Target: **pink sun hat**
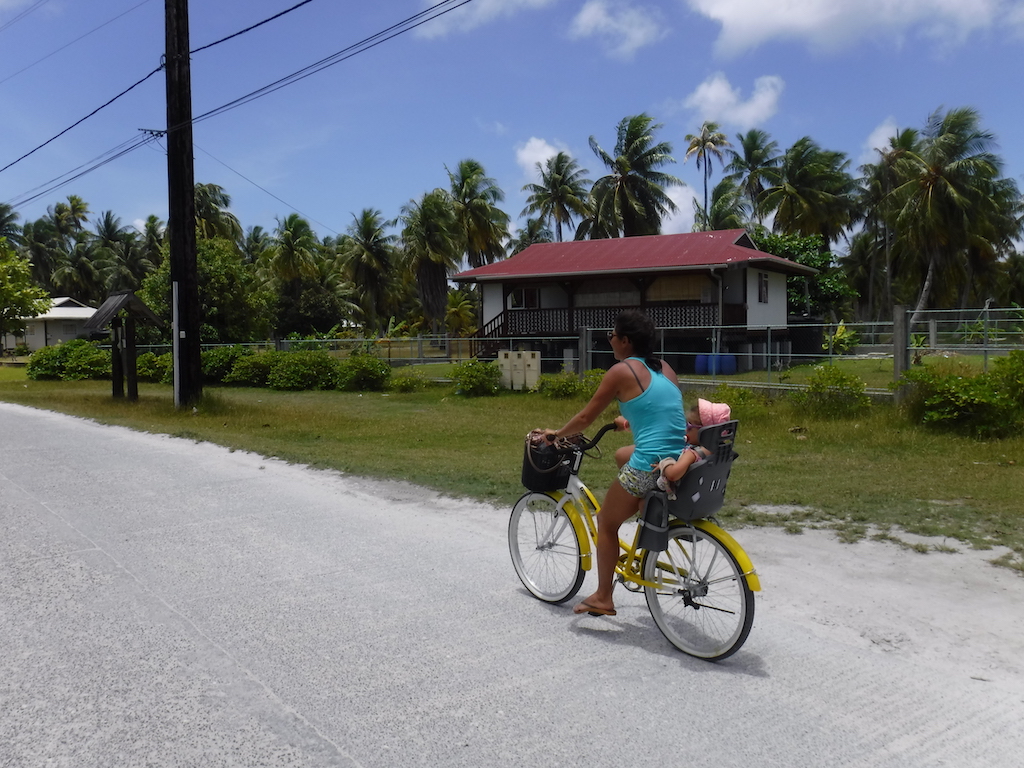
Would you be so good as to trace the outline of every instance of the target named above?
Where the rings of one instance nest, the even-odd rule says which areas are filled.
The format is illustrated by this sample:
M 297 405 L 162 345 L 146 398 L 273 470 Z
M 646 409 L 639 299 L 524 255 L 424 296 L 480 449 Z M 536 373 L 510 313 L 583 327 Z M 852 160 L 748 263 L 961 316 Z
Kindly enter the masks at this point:
M 723 403 L 713 403 L 702 398 L 698 398 L 698 413 L 700 417 L 702 426 L 711 426 L 723 423 L 730 420 L 731 412 L 730 405 Z

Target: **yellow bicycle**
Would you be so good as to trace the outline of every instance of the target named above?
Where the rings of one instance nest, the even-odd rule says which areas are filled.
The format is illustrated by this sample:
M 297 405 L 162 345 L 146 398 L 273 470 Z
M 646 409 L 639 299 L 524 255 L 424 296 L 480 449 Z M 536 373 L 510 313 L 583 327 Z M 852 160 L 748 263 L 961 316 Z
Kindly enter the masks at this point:
M 721 508 L 732 463 L 737 456 L 733 448 L 738 422 L 733 421 L 702 428 L 698 441 L 711 452 L 709 457 L 692 465 L 675 491 L 675 500 L 660 491 L 652 491 L 644 501 L 632 543 L 620 539 L 621 554 L 616 569 L 617 580 L 632 592 L 644 592 L 654 622 L 676 649 L 706 660 L 726 659 L 741 647 L 750 632 L 754 615 L 754 593 L 761 585 L 750 558 L 738 543 L 714 521 L 713 515 Z M 592 565 L 600 504 L 578 475 L 583 458 L 614 425 L 608 424 L 591 440 L 582 439 L 576 444 L 558 449 L 553 480 L 524 469 L 524 484 L 533 489 L 515 503 L 509 523 L 509 547 L 515 571 L 528 591 L 542 601 L 559 604 L 576 595 Z

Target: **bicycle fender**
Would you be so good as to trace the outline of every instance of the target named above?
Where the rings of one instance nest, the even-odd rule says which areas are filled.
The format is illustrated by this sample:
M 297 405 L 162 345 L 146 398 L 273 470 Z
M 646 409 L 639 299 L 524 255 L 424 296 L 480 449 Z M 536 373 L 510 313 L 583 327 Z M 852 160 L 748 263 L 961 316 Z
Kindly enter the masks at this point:
M 592 569 L 592 553 L 590 543 L 590 538 L 585 528 L 581 513 L 568 495 L 562 494 L 557 500 L 558 504 L 566 513 L 575 531 L 580 547 L 580 559 L 583 570 L 588 571 Z
M 735 558 L 741 570 L 745 575 L 749 588 L 753 591 L 761 591 L 759 578 L 749 557 L 739 544 L 731 535 L 709 520 L 693 520 L 690 524 L 697 528 L 708 532 L 718 538 L 721 542 Z

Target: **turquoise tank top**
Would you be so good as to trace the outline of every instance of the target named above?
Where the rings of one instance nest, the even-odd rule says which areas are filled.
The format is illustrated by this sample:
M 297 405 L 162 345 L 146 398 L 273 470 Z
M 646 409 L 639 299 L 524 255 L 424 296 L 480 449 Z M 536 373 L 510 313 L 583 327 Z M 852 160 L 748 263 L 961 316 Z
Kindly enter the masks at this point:
M 620 412 L 629 422 L 634 438 L 635 450 L 629 462 L 630 466 L 643 471 L 651 471 L 651 465 L 665 458 L 677 458 L 686 445 L 686 421 L 681 393 L 678 386 L 659 373 L 648 368 L 651 374 L 650 384 L 639 396 L 627 401 L 620 401 Z M 647 368 L 642 358 L 628 358 L 638 360 Z

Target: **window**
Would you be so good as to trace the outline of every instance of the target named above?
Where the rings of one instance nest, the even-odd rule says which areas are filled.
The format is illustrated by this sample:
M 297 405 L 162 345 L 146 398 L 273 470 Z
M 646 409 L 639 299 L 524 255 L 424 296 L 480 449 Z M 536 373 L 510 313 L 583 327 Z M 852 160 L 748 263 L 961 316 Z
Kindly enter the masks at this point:
M 77 324 L 73 322 L 63 322 L 62 325 L 62 331 L 63 335 L 68 336 L 73 336 L 77 334 L 78 330 Z
M 535 287 L 513 289 L 509 296 L 510 306 L 511 309 L 538 309 L 540 304 L 539 297 L 539 290 Z
M 767 273 L 760 272 L 758 275 L 758 299 L 759 303 L 768 303 L 768 279 L 769 277 Z

